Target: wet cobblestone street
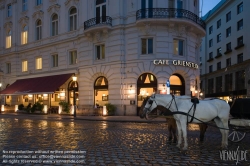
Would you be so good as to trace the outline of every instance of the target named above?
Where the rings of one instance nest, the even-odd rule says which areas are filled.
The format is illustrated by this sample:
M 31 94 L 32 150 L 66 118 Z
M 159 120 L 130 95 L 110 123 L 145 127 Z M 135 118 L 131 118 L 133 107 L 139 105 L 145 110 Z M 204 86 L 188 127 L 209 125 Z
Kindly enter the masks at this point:
M 188 140 L 189 146 L 188 151 L 182 151 L 176 147 L 176 144 L 168 143 L 167 123 L 143 123 L 121 122 L 93 121 L 66 119 L 44 119 L 28 118 L 6 117 L 0 117 L 0 155 L 3 156 L 3 150 L 7 151 L 14 150 L 29 150 L 33 151 L 42 150 L 59 150 L 63 151 L 76 150 L 86 151 L 85 165 L 147 165 L 209 165 L 236 165 L 237 161 L 227 160 L 221 160 L 220 155 L 221 135 L 218 129 L 211 127 L 208 128 L 205 136 L 204 144 L 199 142 L 199 129 L 197 125 L 189 125 L 188 132 Z M 249 161 L 238 161 L 237 165 L 250 165 L 250 134 L 248 133 L 244 139 L 238 143 L 229 143 L 227 151 L 247 151 L 246 159 Z M 0 165 L 12 165 L 8 164 L 0 163 Z M 4 160 L 1 156 L 1 163 Z M 31 164 L 22 164 L 25 165 L 33 165 Z M 33 164 L 36 165 L 43 165 L 41 164 Z

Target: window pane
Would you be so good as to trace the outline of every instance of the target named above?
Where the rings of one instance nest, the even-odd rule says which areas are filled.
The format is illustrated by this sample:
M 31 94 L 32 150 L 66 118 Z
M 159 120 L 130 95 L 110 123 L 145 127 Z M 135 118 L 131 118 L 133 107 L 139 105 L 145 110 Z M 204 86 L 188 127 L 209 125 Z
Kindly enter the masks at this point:
M 179 40 L 179 45 L 178 49 L 179 51 L 179 55 L 183 55 L 183 41 Z
M 148 54 L 152 54 L 153 52 L 153 39 L 148 39 Z
M 70 31 L 74 30 L 73 29 L 73 16 L 70 16 Z
M 147 52 L 146 53 L 146 48 L 147 42 L 146 44 L 146 39 L 141 39 L 142 49 L 142 54 L 146 54 Z
M 178 40 L 174 40 L 173 43 L 173 48 L 174 50 L 173 51 L 175 55 L 178 55 Z
M 100 58 L 105 59 L 105 46 L 103 45 L 100 47 L 102 48 L 101 53 L 102 53 L 102 57 Z
M 96 46 L 96 58 L 99 59 L 100 59 L 100 46 Z

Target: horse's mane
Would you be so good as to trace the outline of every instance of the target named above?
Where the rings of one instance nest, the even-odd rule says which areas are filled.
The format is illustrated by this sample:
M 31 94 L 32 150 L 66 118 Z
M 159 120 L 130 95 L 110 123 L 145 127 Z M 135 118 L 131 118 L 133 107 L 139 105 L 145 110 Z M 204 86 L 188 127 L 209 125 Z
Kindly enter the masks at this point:
M 183 96 L 175 96 L 175 98 L 182 99 L 191 99 L 191 97 L 186 95 L 181 95 Z M 166 97 L 166 94 L 155 94 L 157 97 L 161 98 Z M 169 94 L 168 96 L 170 96 Z

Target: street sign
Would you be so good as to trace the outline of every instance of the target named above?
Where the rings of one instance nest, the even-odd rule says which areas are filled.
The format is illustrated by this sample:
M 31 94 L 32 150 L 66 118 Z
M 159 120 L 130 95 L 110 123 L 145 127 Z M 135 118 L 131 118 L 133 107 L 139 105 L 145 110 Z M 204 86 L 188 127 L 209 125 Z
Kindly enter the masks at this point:
M 167 94 L 170 94 L 170 82 L 168 78 L 166 83 L 167 89 Z

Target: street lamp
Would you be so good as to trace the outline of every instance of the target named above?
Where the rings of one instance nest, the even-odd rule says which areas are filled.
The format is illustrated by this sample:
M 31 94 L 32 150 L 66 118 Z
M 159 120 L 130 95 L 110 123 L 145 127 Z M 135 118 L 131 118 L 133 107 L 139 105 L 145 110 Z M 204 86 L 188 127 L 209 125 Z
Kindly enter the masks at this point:
M 77 85 L 76 80 L 77 82 L 77 78 L 74 74 L 72 77 L 74 83 L 73 88 L 73 98 L 74 112 L 74 117 L 76 117 L 76 91 Z

